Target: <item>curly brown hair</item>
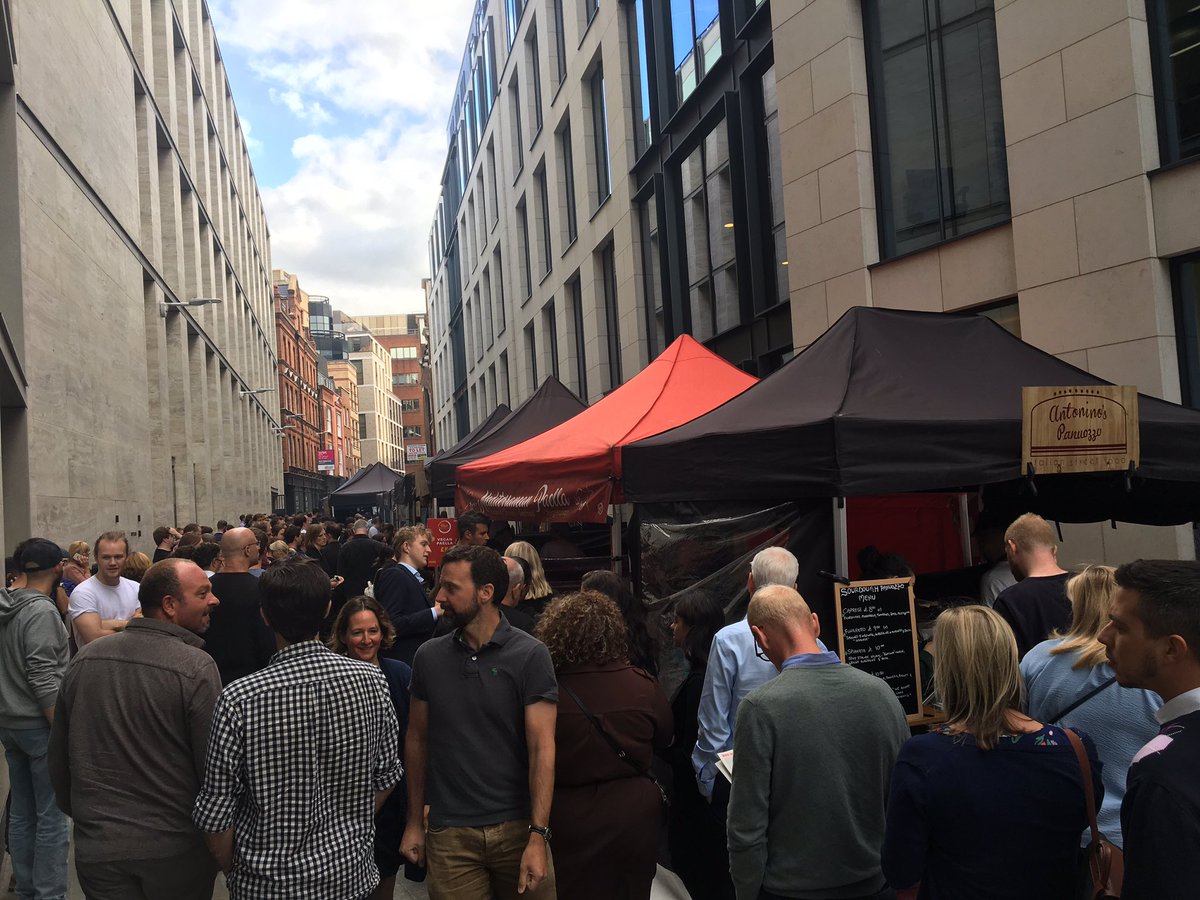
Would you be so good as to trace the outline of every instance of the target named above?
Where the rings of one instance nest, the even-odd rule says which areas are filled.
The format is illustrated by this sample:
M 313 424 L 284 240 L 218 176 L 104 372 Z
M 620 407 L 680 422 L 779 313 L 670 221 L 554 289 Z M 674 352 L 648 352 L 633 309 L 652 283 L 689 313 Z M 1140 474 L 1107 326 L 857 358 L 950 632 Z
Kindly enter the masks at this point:
M 346 636 L 349 630 L 351 617 L 360 612 L 366 611 L 375 614 L 381 630 L 380 651 L 388 649 L 394 644 L 396 637 L 395 627 L 379 602 L 373 598 L 363 594 L 346 601 L 336 617 L 327 645 L 334 651 L 343 655 L 349 655 Z
M 595 591 L 583 591 L 559 597 L 549 605 L 538 620 L 534 635 L 548 647 L 556 671 L 571 665 L 595 664 L 628 660 L 629 648 L 626 624 L 617 605 L 608 597 Z

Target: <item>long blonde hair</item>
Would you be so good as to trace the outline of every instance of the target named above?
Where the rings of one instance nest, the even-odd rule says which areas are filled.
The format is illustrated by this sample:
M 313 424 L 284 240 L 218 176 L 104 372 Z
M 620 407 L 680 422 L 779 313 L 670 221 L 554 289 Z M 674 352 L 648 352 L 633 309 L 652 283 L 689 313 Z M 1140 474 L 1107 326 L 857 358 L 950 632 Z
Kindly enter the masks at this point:
M 524 559 L 530 565 L 531 575 L 526 600 L 539 600 L 554 593 L 546 578 L 540 557 L 536 549 L 530 543 L 523 541 L 512 542 L 506 549 L 504 555 L 508 557 Z
M 972 605 L 945 610 L 937 619 L 934 683 L 950 725 L 959 727 L 974 736 L 977 747 L 990 750 L 1008 729 L 1009 712 L 1023 709 L 1024 683 L 1020 673 L 1016 640 L 1008 624 L 993 610 L 984 606 Z
M 1106 661 L 1106 649 L 1097 639 L 1100 632 L 1110 621 L 1110 602 L 1116 587 L 1115 568 L 1102 565 L 1090 565 L 1067 581 L 1066 591 L 1072 607 L 1072 626 L 1064 633 L 1054 632 L 1051 637 L 1065 639 L 1049 651 L 1053 655 L 1077 651 L 1079 656 L 1072 669 L 1092 668 Z

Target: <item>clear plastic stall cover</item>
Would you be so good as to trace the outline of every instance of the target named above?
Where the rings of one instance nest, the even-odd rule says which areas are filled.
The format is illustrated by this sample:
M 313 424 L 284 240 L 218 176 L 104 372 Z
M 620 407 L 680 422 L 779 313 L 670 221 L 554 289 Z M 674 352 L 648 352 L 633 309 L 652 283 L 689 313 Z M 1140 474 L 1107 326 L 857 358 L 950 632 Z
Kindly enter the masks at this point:
M 653 621 L 661 625 L 661 632 L 669 637 L 675 601 L 692 591 L 702 591 L 718 599 L 725 611 L 727 623 L 741 619 L 748 604 L 747 579 L 754 554 L 774 544 L 792 550 L 799 562 L 798 588 L 822 622 L 832 629 L 833 585 L 816 573 L 833 568 L 832 501 L 825 499 L 815 501 L 791 502 L 759 510 L 752 504 L 710 503 L 665 503 L 639 504 L 641 577 L 640 592 Z M 669 694 L 683 680 L 687 665 L 679 651 L 673 651 L 668 640 L 663 652 L 661 679 Z

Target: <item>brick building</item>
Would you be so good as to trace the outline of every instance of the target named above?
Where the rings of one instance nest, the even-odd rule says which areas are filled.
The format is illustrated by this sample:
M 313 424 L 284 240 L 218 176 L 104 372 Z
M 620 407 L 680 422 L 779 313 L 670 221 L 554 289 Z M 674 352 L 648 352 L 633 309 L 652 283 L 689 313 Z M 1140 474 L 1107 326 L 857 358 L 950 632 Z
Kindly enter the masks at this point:
M 317 468 L 317 451 L 323 447 L 323 433 L 317 365 L 318 353 L 309 330 L 307 294 L 300 289 L 297 276 L 276 268 L 272 273 L 276 306 L 275 318 L 279 360 L 279 394 L 284 492 L 283 509 L 288 513 L 314 510 L 321 507 L 326 490 L 324 480 Z

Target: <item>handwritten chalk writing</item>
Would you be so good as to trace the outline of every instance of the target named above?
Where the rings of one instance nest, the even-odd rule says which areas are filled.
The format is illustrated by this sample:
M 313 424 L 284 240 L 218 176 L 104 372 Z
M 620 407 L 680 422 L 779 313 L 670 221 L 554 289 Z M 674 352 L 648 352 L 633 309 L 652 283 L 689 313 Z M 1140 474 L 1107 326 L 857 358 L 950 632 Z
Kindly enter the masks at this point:
M 891 687 L 908 714 L 918 713 L 920 705 L 910 588 L 907 580 L 881 584 L 853 584 L 839 588 L 839 618 L 840 644 L 844 662 L 880 677 Z

